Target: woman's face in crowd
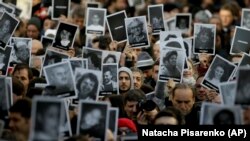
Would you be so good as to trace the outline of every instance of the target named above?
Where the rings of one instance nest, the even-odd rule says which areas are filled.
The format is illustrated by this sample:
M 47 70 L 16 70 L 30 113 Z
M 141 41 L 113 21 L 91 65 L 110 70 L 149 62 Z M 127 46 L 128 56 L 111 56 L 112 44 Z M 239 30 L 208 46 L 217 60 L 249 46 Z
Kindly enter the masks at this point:
M 96 125 L 99 124 L 101 116 L 101 111 L 99 109 L 95 109 L 91 111 L 92 112 L 87 113 L 85 117 L 84 118 L 85 124 L 86 124 L 91 127 Z
M 217 68 L 216 66 L 215 73 L 215 78 L 220 80 L 224 73 L 224 69 L 222 67 L 218 66 Z
M 86 96 L 88 94 L 94 89 L 95 84 L 96 83 L 89 78 L 87 78 L 83 80 L 80 86 L 80 90 L 83 94 L 84 92 Z
M 43 120 L 45 124 L 44 125 L 44 131 L 51 135 L 55 136 L 56 134 L 57 136 L 57 130 L 54 129 L 57 129 L 59 122 L 58 118 L 60 113 L 59 107 L 52 105 L 54 106 L 50 106 L 44 114 L 44 118 Z

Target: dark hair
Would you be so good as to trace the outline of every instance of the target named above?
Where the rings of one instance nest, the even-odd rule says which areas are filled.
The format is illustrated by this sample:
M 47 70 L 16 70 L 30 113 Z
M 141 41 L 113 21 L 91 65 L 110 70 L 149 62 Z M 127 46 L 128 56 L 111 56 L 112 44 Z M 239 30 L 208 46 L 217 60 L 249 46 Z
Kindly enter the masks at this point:
M 122 95 L 112 94 L 110 95 L 104 96 L 103 100 L 104 99 L 107 99 L 105 98 L 109 99 L 110 103 L 111 103 L 111 107 L 115 107 L 119 108 L 119 117 L 124 117 L 126 115 L 124 109 L 123 97 Z
M 30 119 L 31 115 L 31 108 L 32 104 L 31 99 L 27 98 L 22 98 L 24 99 L 21 99 L 17 101 L 15 101 L 17 102 L 13 104 L 11 108 L 10 106 L 9 112 L 14 113 L 20 113 L 21 116 L 27 119 Z
M 214 125 L 218 125 L 227 124 L 234 125 L 235 123 L 235 119 L 234 114 L 231 110 L 227 109 L 223 109 L 219 111 L 214 115 L 213 121 Z M 227 116 L 227 117 L 226 121 L 225 119 L 222 119 L 221 120 L 222 116 Z
M 214 78 L 216 68 L 218 68 L 219 67 L 223 69 L 224 72 L 220 80 L 221 82 L 223 79 L 224 74 L 225 76 L 226 70 L 224 67 L 221 66 L 223 65 L 218 64 L 214 64 L 216 65 L 212 68 L 214 69 L 210 69 L 212 70 L 209 72 L 208 78 L 212 79 L 213 78 Z
M 169 60 L 171 56 L 176 55 L 177 57 L 178 54 L 176 50 L 172 50 L 174 51 L 167 52 L 164 58 L 163 57 L 163 62 L 168 61 Z
M 23 63 L 19 63 L 17 64 L 16 64 L 15 68 L 14 66 L 13 74 L 17 71 L 23 70 L 23 69 L 27 70 L 28 74 L 29 81 L 30 80 L 33 78 L 33 74 L 28 64 Z
M 77 82 L 76 87 L 78 90 L 79 91 L 81 90 L 79 89 L 81 85 L 82 81 L 88 78 L 94 82 L 95 83 L 94 88 L 91 93 L 93 95 L 95 95 L 97 93 L 98 87 L 98 79 L 96 75 L 90 72 L 85 74 L 84 74 L 80 76 L 79 80 Z
M 128 101 L 135 101 L 139 102 L 143 100 L 144 102 L 146 99 L 145 93 L 141 90 L 139 89 L 132 89 L 128 91 L 127 91 L 124 96 L 123 101 L 125 105 L 127 102 Z
M 24 96 L 25 92 L 24 86 L 22 82 L 18 79 L 16 77 L 12 77 L 12 83 L 13 89 L 13 93 L 17 95 L 18 96 Z
M 73 10 L 72 13 L 72 18 L 76 18 L 74 17 L 81 18 L 85 18 L 85 8 L 79 5 L 76 5 Z
M 155 123 L 156 120 L 162 117 L 172 117 L 176 119 L 177 121 L 177 125 L 184 125 L 185 123 L 185 119 L 183 115 L 179 110 L 172 106 L 168 106 L 170 107 L 167 107 L 163 110 L 161 111 L 156 115 L 153 123 Z
M 109 58 L 112 58 L 114 61 L 114 63 L 118 62 L 116 60 L 116 56 L 113 54 L 108 54 L 104 59 L 104 61 L 102 62 L 106 63 Z

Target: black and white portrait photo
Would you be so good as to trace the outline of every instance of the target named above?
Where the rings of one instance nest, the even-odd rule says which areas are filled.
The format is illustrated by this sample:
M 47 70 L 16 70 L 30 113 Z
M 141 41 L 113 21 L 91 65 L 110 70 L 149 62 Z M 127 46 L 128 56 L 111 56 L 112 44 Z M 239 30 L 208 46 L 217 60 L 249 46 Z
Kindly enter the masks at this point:
M 97 70 L 101 71 L 102 67 L 102 56 L 103 52 L 100 50 L 87 48 L 83 48 L 83 58 L 88 59 L 88 69 L 93 70 Z
M 118 108 L 110 107 L 109 110 L 109 123 L 108 130 L 109 128 L 112 132 L 114 136 L 114 138 L 117 138 L 117 134 L 118 130 L 117 132 L 118 122 L 119 114 L 119 110 Z
M 7 44 L 14 32 L 16 28 L 19 23 L 19 20 L 14 17 L 10 14 L 6 12 L 4 12 L 0 21 L 0 48 L 5 49 L 5 48 Z
M 46 79 L 49 86 L 53 86 L 55 87 L 54 92 L 52 96 L 56 96 L 62 98 L 75 98 L 76 96 L 75 89 L 75 85 L 74 76 L 69 62 L 67 60 L 66 62 L 62 62 L 56 63 L 52 65 L 49 65 L 43 68 Z
M 243 55 L 240 61 L 241 62 L 239 62 L 234 75 L 233 77 L 237 77 L 238 75 L 238 70 L 240 67 L 244 67 L 248 68 L 246 67 L 250 68 L 250 55 L 245 53 L 243 53 Z
M 172 17 L 166 20 L 164 20 L 165 31 L 174 31 L 175 29 L 175 23 L 176 17 L 174 17 L 176 16 Z
M 166 46 L 167 48 L 170 47 L 182 49 L 184 49 L 183 39 L 180 31 L 161 31 L 160 34 L 160 48 L 161 50 L 165 50 Z
M 79 106 L 80 107 L 78 116 L 77 133 L 77 134 L 88 135 L 94 138 L 95 141 L 105 141 L 106 137 L 106 133 L 108 128 L 108 124 L 109 114 L 108 107 L 108 103 L 104 102 L 94 102 L 84 101 L 80 101 Z
M 167 48 L 165 50 L 161 52 L 159 73 L 158 78 L 159 76 L 158 80 L 163 80 L 168 81 L 166 80 L 172 79 L 177 82 L 181 82 L 182 76 L 182 72 L 184 68 L 185 56 L 186 58 L 185 52 L 183 49 L 179 49 Z
M 163 12 L 163 4 L 158 4 L 156 5 L 149 5 L 148 8 L 148 16 L 149 22 L 152 27 L 152 34 L 159 34 L 161 30 L 162 31 L 166 30 L 165 29 L 164 27 Z
M 175 30 L 180 31 L 181 31 L 182 34 L 188 34 L 188 33 L 190 30 L 191 26 L 192 16 L 191 14 L 186 14 L 180 13 L 176 15 L 175 24 Z
M 250 50 L 250 38 L 248 37 L 250 33 L 250 29 L 237 26 L 236 26 L 234 34 L 232 41 L 231 46 L 230 54 L 234 54 L 245 53 L 249 54 Z
M 65 50 L 69 50 L 69 48 L 73 47 L 73 42 L 74 44 L 75 37 L 78 27 L 77 25 L 70 24 L 62 22 L 60 22 L 57 28 L 57 30 L 54 42 L 52 46 L 56 48 L 59 48 Z
M 13 86 L 12 77 L 11 76 L 7 76 L 6 78 L 5 76 L 6 86 L 7 90 L 6 88 L 6 95 L 8 96 L 7 100 L 8 98 L 8 103 L 7 101 L 8 105 L 7 108 L 8 106 L 8 109 L 13 105 L 14 101 L 14 97 L 12 93 L 13 91 Z
M 146 16 L 137 16 L 139 17 L 134 17 L 126 18 L 125 20 L 126 30 L 128 42 L 131 47 L 145 47 L 149 46 L 149 42 L 148 31 L 147 27 Z
M 38 96 L 40 97 L 34 97 L 33 101 L 31 102 L 35 105 L 32 105 L 32 111 L 31 116 L 32 120 L 32 124 L 30 136 L 30 140 L 39 141 L 45 140 L 56 141 L 59 139 L 60 135 L 60 126 L 62 125 L 64 116 L 63 111 L 64 106 L 62 101 L 59 99 L 48 97 L 44 97 Z
M 235 101 L 236 91 L 236 82 L 234 81 L 230 81 L 228 82 L 224 82 L 220 83 L 219 87 L 220 97 L 221 95 L 221 100 L 222 104 L 227 105 L 234 105 Z
M 7 75 L 7 71 L 8 67 L 11 54 L 12 50 L 12 47 L 10 46 L 8 46 L 4 49 L 6 50 L 4 50 L 0 48 L 0 75 Z
M 70 2 L 72 1 L 68 0 L 52 0 L 52 19 L 55 20 L 59 19 L 62 16 L 68 17 L 69 16 L 70 8 Z
M 7 3 L 8 5 L 9 6 L 14 9 L 14 13 L 13 11 L 12 14 L 13 12 L 16 17 L 20 17 L 20 15 L 22 11 L 23 10 L 15 5 L 15 4 L 9 2 Z M 10 13 L 10 12 L 9 11 L 9 13 Z
M 242 8 L 242 12 L 241 23 L 241 27 L 245 28 L 250 29 L 250 9 L 248 8 Z
M 118 69 L 118 65 L 117 63 L 115 64 L 103 64 L 102 73 L 102 84 L 100 89 L 100 93 L 99 96 L 111 95 L 112 94 L 117 94 L 118 90 L 118 74 L 117 76 Z
M 103 64 L 118 63 L 119 63 L 121 54 L 120 52 L 107 51 L 103 51 L 103 56 L 102 54 L 103 59 L 102 57 Z
M 249 81 L 250 77 L 249 72 L 250 74 L 250 68 L 248 67 L 241 67 L 238 69 L 237 84 L 236 89 L 235 104 L 240 105 L 250 105 L 250 96 L 249 91 L 250 83 Z
M 10 46 L 13 46 L 12 52 L 11 54 L 10 61 L 9 63 L 12 68 L 15 64 L 20 63 L 24 63 L 29 64 L 30 60 L 31 52 L 32 43 L 32 39 L 30 38 L 24 38 L 16 37 L 12 37 L 10 41 Z
M 75 75 L 76 86 L 77 94 L 77 99 L 73 99 L 73 104 L 78 104 L 79 100 L 96 101 L 98 97 L 100 85 L 101 83 L 101 71 L 97 71 L 80 68 L 76 68 Z
M 9 105 L 9 101 L 8 97 L 9 98 L 7 94 L 8 94 L 7 92 L 7 88 L 6 77 L 4 76 L 0 76 L 0 98 L 1 96 L 0 101 L 0 111 L 1 113 L 6 112 L 8 111 Z
M 72 136 L 71 124 L 69 114 L 68 105 L 66 100 L 64 100 L 63 108 L 62 112 L 63 116 L 63 120 L 61 125 L 60 128 L 60 136 L 64 137 L 62 138 L 67 138 L 71 136 Z
M 41 42 L 43 46 L 44 51 L 45 50 L 50 47 L 52 47 L 52 46 L 54 39 L 52 37 L 42 36 L 41 38 Z
M 70 56 L 61 52 L 56 51 L 51 49 L 47 49 L 45 55 L 43 63 L 43 67 L 45 67 L 45 66 L 60 62 L 63 60 L 61 59 L 68 59 L 69 57 Z
M 106 9 L 102 8 L 87 8 L 87 13 L 86 34 L 91 34 L 104 35 L 105 29 L 105 21 L 106 13 Z
M 197 54 L 200 53 L 205 53 L 214 55 L 215 54 L 215 50 L 216 30 L 216 25 L 214 24 L 205 24 L 195 23 L 194 26 L 194 37 L 193 52 Z
M 3 12 L 7 12 L 11 14 L 13 14 L 15 9 L 9 5 L 5 3 L 1 2 L 0 3 L 0 11 Z
M 87 69 L 85 64 L 84 63 L 85 59 L 79 58 L 72 58 L 68 59 L 64 59 L 61 61 L 69 61 L 70 65 L 71 63 L 71 67 L 72 69 L 74 75 L 75 73 L 76 68 L 83 68 Z
M 242 110 L 240 106 L 232 106 L 219 104 L 207 102 L 203 102 L 201 107 L 200 120 L 200 125 L 243 125 L 243 117 Z
M 218 87 L 220 83 L 229 81 L 233 74 L 237 66 L 231 62 L 225 59 L 219 55 L 216 55 L 213 60 L 206 73 L 204 78 L 202 82 L 203 85 L 211 89 L 218 90 Z
M 113 40 L 111 41 L 117 41 L 119 43 L 127 40 L 126 32 L 125 23 L 124 19 L 128 17 L 127 16 L 125 10 L 123 10 L 118 12 L 117 12 L 113 14 L 111 14 L 107 16 L 106 17 L 107 22 L 107 26 L 109 30 L 111 39 Z
M 192 50 L 193 44 L 192 45 L 193 41 L 192 43 L 193 38 L 192 37 L 190 38 L 184 38 L 183 40 L 184 46 L 186 53 L 187 58 L 191 59 L 192 57 L 192 52 L 193 54 Z

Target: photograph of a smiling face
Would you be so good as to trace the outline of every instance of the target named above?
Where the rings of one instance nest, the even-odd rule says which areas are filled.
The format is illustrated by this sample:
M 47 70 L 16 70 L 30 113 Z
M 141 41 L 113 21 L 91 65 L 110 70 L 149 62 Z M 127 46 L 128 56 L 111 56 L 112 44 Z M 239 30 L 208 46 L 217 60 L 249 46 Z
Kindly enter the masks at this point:
M 236 65 L 235 65 L 222 57 L 218 55 L 216 55 L 211 64 L 206 74 L 205 75 L 204 80 L 202 82 L 203 85 L 211 89 L 217 90 L 218 91 L 220 83 L 225 82 L 226 82 L 230 79 L 233 74 L 234 70 L 236 69 Z

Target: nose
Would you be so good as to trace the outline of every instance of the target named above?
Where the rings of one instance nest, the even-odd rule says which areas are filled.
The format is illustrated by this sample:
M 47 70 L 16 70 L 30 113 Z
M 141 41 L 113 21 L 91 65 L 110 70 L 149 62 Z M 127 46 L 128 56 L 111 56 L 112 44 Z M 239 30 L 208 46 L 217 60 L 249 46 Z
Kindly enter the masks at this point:
M 136 112 L 137 111 L 136 106 L 133 106 L 133 112 Z

